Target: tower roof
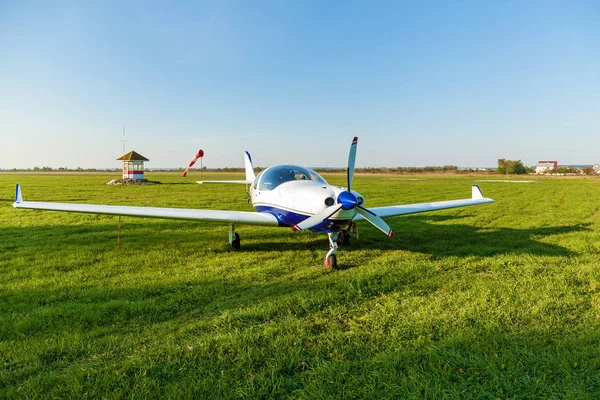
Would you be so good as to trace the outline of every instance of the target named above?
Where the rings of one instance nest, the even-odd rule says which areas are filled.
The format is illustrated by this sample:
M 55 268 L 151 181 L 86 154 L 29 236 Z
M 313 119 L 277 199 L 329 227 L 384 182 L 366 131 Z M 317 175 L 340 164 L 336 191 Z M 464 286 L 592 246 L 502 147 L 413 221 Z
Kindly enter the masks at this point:
M 140 154 L 134 151 L 132 151 L 118 158 L 117 159 L 117 160 L 122 161 L 148 161 L 150 160 L 146 158 Z

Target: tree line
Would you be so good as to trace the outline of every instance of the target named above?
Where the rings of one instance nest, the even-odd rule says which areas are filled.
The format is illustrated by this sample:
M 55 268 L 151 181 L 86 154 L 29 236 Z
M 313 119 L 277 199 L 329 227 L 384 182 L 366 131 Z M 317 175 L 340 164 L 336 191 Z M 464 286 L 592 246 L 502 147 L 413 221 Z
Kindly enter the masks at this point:
M 499 174 L 504 174 L 508 175 L 513 174 L 526 174 L 535 173 L 536 166 L 529 167 L 523 164 L 521 160 L 498 159 L 497 170 L 495 171 Z M 569 166 L 559 166 L 559 167 L 547 170 L 545 173 L 550 174 L 575 174 L 596 175 L 596 174 L 592 167 L 577 168 Z
M 453 165 L 439 166 L 413 167 L 374 167 L 356 168 L 355 172 L 359 173 L 374 174 L 382 173 L 401 174 L 438 173 L 495 173 L 509 175 L 514 175 L 535 173 L 535 166 L 527 166 L 520 160 L 510 160 L 502 158 L 498 160 L 496 172 L 492 169 L 485 170 L 474 168 L 459 168 Z M 54 168 L 47 166 L 40 167 L 36 166 L 32 168 L 23 169 L 13 168 L 0 171 L 11 172 L 121 172 L 121 168 L 72 168 L 62 167 Z M 575 168 L 568 166 L 561 166 L 546 172 L 552 174 L 577 174 L 596 175 L 592 167 Z M 244 172 L 244 168 L 233 167 L 217 168 L 208 168 L 205 166 L 201 169 L 208 172 L 222 172 L 227 173 Z M 346 173 L 346 168 L 314 168 L 315 171 L 322 173 Z M 145 171 L 182 172 L 185 168 L 172 169 L 168 169 L 152 168 Z M 265 167 L 256 167 L 255 170 L 259 172 L 265 169 Z M 200 168 L 194 168 L 190 171 L 198 171 Z

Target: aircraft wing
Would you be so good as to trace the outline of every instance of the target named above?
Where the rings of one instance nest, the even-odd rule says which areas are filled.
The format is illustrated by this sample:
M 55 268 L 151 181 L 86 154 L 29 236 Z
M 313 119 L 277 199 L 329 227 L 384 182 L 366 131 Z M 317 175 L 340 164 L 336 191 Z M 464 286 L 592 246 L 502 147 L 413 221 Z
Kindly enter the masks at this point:
M 227 211 L 225 210 L 207 210 L 172 208 L 140 207 L 136 206 L 121 206 L 63 203 L 28 201 L 23 201 L 21 191 L 20 185 L 16 185 L 16 200 L 12 207 L 18 208 L 96 214 L 114 215 L 169 219 L 194 220 L 212 222 L 226 222 L 252 225 L 275 226 L 280 225 L 274 215 L 266 213 L 260 212 Z
M 467 199 L 446 201 L 425 203 L 402 205 L 378 207 L 367 208 L 368 210 L 380 217 L 385 217 L 425 212 L 460 207 L 491 203 L 495 200 L 488 198 L 484 198 L 480 189 L 477 185 L 472 185 L 472 199 Z M 353 220 L 356 221 L 364 219 L 359 213 Z

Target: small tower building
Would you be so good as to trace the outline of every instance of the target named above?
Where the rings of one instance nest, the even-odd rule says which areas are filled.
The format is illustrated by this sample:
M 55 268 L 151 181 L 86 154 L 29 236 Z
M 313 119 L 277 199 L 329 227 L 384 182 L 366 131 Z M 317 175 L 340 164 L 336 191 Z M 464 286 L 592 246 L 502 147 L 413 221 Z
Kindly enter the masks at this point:
M 119 161 L 122 161 L 122 175 L 123 179 L 128 179 L 141 180 L 145 179 L 144 176 L 144 162 L 149 160 L 140 154 L 134 151 L 132 151 L 116 159 Z

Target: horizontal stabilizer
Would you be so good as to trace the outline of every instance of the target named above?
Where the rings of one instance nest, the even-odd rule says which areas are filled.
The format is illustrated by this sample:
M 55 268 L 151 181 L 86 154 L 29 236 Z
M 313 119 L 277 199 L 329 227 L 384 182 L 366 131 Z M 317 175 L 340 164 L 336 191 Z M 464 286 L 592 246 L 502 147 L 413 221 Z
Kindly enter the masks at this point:
M 248 184 L 246 185 L 252 184 L 253 181 L 245 180 L 213 180 L 211 181 L 197 181 L 198 184 L 209 183 L 219 183 L 238 184 Z

